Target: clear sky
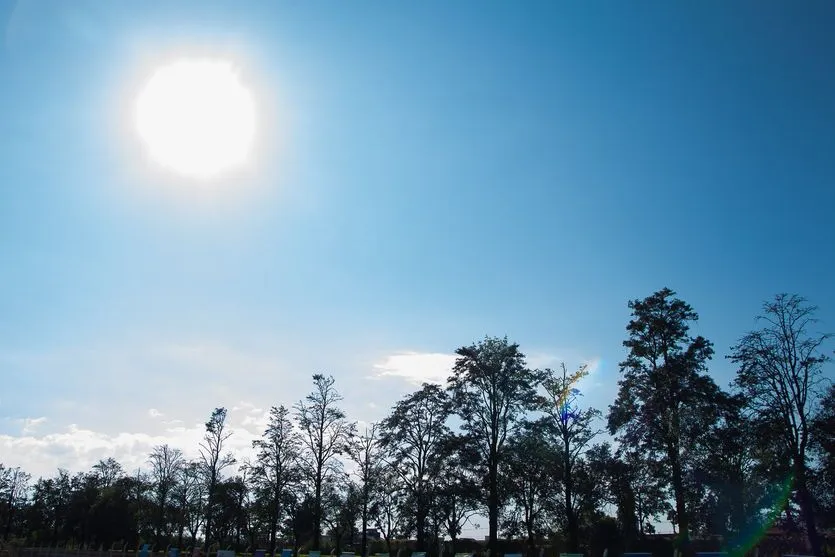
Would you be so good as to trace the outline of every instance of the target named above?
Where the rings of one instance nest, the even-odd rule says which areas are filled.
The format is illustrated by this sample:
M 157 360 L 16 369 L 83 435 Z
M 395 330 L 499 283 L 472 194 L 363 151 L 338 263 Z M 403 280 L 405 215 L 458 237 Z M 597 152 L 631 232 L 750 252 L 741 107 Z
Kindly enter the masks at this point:
M 487 335 L 509 335 L 536 365 L 591 363 L 594 372 L 583 385 L 587 403 L 605 409 L 614 399 L 630 300 L 669 286 L 701 314 L 696 330 L 717 345 L 711 373 L 726 387 L 732 372 L 723 355 L 753 323 L 763 301 L 780 291 L 801 293 L 820 307 L 821 328 L 835 331 L 835 220 L 835 4 L 829 1 L 569 2 L 137 2 L 3 0 L 0 4 L 0 371 L 0 461 L 46 475 L 60 465 L 77 471 L 110 454 L 136 467 L 152 445 L 167 439 L 193 454 L 201 426 L 214 406 L 229 406 L 237 447 L 246 447 L 270 404 L 291 404 L 308 392 L 314 371 L 334 374 L 352 418 L 373 421 L 421 378 L 444 377 L 455 348 Z M 210 188 L 174 178 L 145 161 L 130 116 L 140 87 L 157 63 L 198 54 L 231 60 L 254 93 L 260 141 L 252 168 Z

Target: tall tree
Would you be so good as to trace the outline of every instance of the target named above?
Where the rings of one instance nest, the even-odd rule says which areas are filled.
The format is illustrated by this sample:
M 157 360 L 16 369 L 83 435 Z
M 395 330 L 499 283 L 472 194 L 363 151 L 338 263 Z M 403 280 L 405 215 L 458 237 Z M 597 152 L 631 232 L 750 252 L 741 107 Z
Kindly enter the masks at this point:
M 298 465 L 300 437 L 293 427 L 288 409 L 283 406 L 271 407 L 269 421 L 261 439 L 253 440 L 253 447 L 258 449 L 257 464 L 253 468 L 253 480 L 270 502 L 268 513 L 270 540 L 270 553 L 275 554 L 278 528 L 287 511 L 281 507 L 287 502 L 290 490 L 300 480 Z
M 361 530 L 361 555 L 366 557 L 368 545 L 367 534 L 369 521 L 374 513 L 374 507 L 377 503 L 378 492 L 381 488 L 380 481 L 381 470 L 383 465 L 381 451 L 379 427 L 377 423 L 372 423 L 363 430 L 363 433 L 352 436 L 347 446 L 347 454 L 357 467 L 355 474 L 358 487 L 358 494 L 360 498 Z
M 580 410 L 577 403 L 580 392 L 576 387 L 579 380 L 589 374 L 586 365 L 570 375 L 565 365 L 561 364 L 560 372 L 546 369 L 542 384 L 544 392 L 539 409 L 544 415 L 543 421 L 545 429 L 560 452 L 559 476 L 562 486 L 562 496 L 568 537 L 567 542 L 568 551 L 574 553 L 579 551 L 579 526 L 575 496 L 575 469 L 578 461 L 591 441 L 600 431 L 593 428 L 593 422 L 602 415 L 597 409 Z
M 424 383 L 421 389 L 405 397 L 396 403 L 391 414 L 382 423 L 381 447 L 389 451 L 408 497 L 413 501 L 415 518 L 416 544 L 418 551 L 426 551 L 426 531 L 432 499 L 432 480 L 438 476 L 445 454 L 446 442 L 451 432 L 446 423 L 451 411 L 449 396 L 439 385 Z
M 454 408 L 462 420 L 462 427 L 479 449 L 482 467 L 486 476 L 487 508 L 489 527 L 488 548 L 494 556 L 498 550 L 497 541 L 499 518 L 501 506 L 498 471 L 505 454 L 505 447 L 508 436 L 526 411 L 534 408 L 536 389 L 540 381 L 539 374 L 529 369 L 517 344 L 508 342 L 507 338 L 486 338 L 477 344 L 460 348 L 455 352 L 458 356 L 448 382 L 449 388 L 453 395 Z
M 314 489 L 314 529 L 311 549 L 320 550 L 321 537 L 323 488 L 325 483 L 332 480 L 342 464 L 336 458 L 342 451 L 349 436 L 353 430 L 353 424 L 349 423 L 344 412 L 338 407 L 338 403 L 343 399 L 334 386 L 335 381 L 333 377 L 315 373 L 313 377 L 314 389 L 306 398 L 295 405 L 297 419 L 304 448 L 303 468 Z
M 214 410 L 205 425 L 205 433 L 200 446 L 200 462 L 206 485 L 206 494 L 207 498 L 205 510 L 206 514 L 204 525 L 205 538 L 204 543 L 204 548 L 207 552 L 212 542 L 213 517 L 216 513 L 217 501 L 217 491 L 218 485 L 223 478 L 223 471 L 237 461 L 231 453 L 224 453 L 224 445 L 233 433 L 226 425 L 227 412 L 226 408 L 220 407 Z
M 632 317 L 627 327 L 629 338 L 622 344 L 630 350 L 627 359 L 620 364 L 621 377 L 617 399 L 610 409 L 607 425 L 611 434 L 620 433 L 619 441 L 628 446 L 640 447 L 643 452 L 662 461 L 668 474 L 665 479 L 672 487 L 681 549 L 689 552 L 689 518 L 685 485 L 686 450 L 704 440 L 706 427 L 714 420 L 714 407 L 720 391 L 705 371 L 713 352 L 711 343 L 700 335 L 694 338 L 689 335 L 689 323 L 698 321 L 698 315 L 687 303 L 676 298 L 672 290 L 665 288 L 642 300 L 629 301 Z
M 160 547 L 169 534 L 168 527 L 169 522 L 167 512 L 171 498 L 183 461 L 182 452 L 178 449 L 172 448 L 165 443 L 154 447 L 149 457 L 151 468 L 150 475 L 153 486 L 155 509 L 155 519 L 154 523 L 156 544 Z
M 778 442 L 790 460 L 796 489 L 811 550 L 817 557 L 823 554 L 815 520 L 814 500 L 809 489 L 809 476 L 808 451 L 810 443 L 811 423 L 815 413 L 817 400 L 822 393 L 822 365 L 830 359 L 820 350 L 830 335 L 816 333 L 811 330 L 817 320 L 814 316 L 817 308 L 808 304 L 806 299 L 797 295 L 779 294 L 763 305 L 763 314 L 757 318 L 763 325 L 761 329 L 746 333 L 731 350 L 729 359 L 739 366 L 734 383 L 746 398 L 750 412 L 758 420 L 777 420 L 780 432 Z
M 0 498 L 5 506 L 5 519 L 3 539 L 7 541 L 10 536 L 18 508 L 21 504 L 28 488 L 31 476 L 19 467 L 11 468 L 5 468 L 0 463 Z

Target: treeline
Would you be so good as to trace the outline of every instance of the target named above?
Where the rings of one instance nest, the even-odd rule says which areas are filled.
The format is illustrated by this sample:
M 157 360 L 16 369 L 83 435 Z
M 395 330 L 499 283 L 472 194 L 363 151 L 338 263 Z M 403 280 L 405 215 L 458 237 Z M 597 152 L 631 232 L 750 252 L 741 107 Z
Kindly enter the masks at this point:
M 0 467 L 0 525 L 5 539 L 31 545 L 68 544 L 107 548 L 141 543 L 276 549 L 281 543 L 311 549 L 350 549 L 368 555 L 367 529 L 377 529 L 389 553 L 398 539 L 415 539 L 415 549 L 432 552 L 446 538 L 454 550 L 464 528 L 477 516 L 487 516 L 491 554 L 496 555 L 500 537 L 525 540 L 531 553 L 546 542 L 570 552 L 639 548 L 659 518 L 675 524 L 682 551 L 689 551 L 691 537 L 722 536 L 726 550 L 746 551 L 755 534 L 774 524 L 808 542 L 811 553 L 822 556 L 821 532 L 835 526 L 835 389 L 824 373 L 826 336 L 813 332 L 815 308 L 796 295 L 779 295 L 765 304 L 760 328 L 743 335 L 727 356 L 738 368 L 729 392 L 717 386 L 707 371 L 715 350 L 707 339 L 688 332 L 698 315 L 668 288 L 641 300 L 632 300 L 617 398 L 606 411 L 583 407 L 577 384 L 587 369 L 530 369 L 518 345 L 505 338 L 487 338 L 459 350 L 446 386 L 428 384 L 397 402 L 383 421 L 362 428 L 347 418 L 333 377 L 315 374 L 311 393 L 291 407 L 273 406 L 252 462 L 239 462 L 226 448 L 231 434 L 225 408 L 216 408 L 209 417 L 197 460 L 187 460 L 179 449 L 164 445 L 153 448 L 146 470 L 130 475 L 113 459 L 102 460 L 89 471 L 72 475 L 65 470 L 33 482 L 23 469 Z M 599 441 L 600 426 L 614 436 L 615 444 Z

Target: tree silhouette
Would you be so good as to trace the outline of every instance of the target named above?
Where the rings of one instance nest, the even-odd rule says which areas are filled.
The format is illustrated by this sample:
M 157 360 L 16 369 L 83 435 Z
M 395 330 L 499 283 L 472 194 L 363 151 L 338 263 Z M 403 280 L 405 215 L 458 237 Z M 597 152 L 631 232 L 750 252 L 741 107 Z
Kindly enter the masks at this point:
M 642 300 L 628 302 L 633 316 L 627 327 L 629 338 L 622 344 L 630 350 L 627 359 L 620 364 L 621 377 L 617 399 L 610 408 L 608 426 L 611 434 L 620 434 L 618 440 L 624 445 L 639 447 L 647 456 L 657 456 L 669 472 L 665 479 L 672 487 L 675 504 L 675 514 L 682 550 L 689 551 L 689 516 L 685 483 L 688 450 L 703 440 L 706 424 L 712 423 L 719 390 L 711 378 L 705 374 L 706 364 L 713 354 L 712 344 L 701 336 L 689 337 L 689 322 L 697 322 L 698 316 L 688 304 L 674 297 L 675 292 L 665 288 Z
M 498 550 L 497 544 L 498 524 L 501 504 L 498 471 L 505 454 L 505 446 L 509 435 L 527 410 L 534 409 L 536 388 L 540 381 L 539 375 L 527 368 L 524 356 L 519 349 L 519 345 L 504 339 L 487 337 L 477 344 L 460 348 L 455 352 L 458 356 L 448 383 L 453 396 L 454 409 L 462 420 L 462 427 L 479 450 L 481 461 L 487 479 L 488 549 L 494 556 Z
M 168 538 L 166 510 L 181 468 L 183 464 L 182 452 L 178 449 L 174 449 L 166 444 L 155 446 L 149 458 L 156 506 L 155 539 L 157 545 L 162 545 L 164 537 Z
M 810 329 L 816 321 L 814 317 L 817 308 L 808 304 L 804 298 L 796 295 L 780 294 L 763 305 L 764 313 L 757 319 L 764 324 L 761 329 L 747 333 L 732 349 L 729 359 L 739 366 L 735 383 L 745 398 L 754 420 L 772 422 L 779 432 L 775 440 L 790 459 L 794 481 L 811 549 L 815 555 L 822 555 L 822 547 L 817 531 L 814 499 L 809 489 L 810 477 L 808 455 L 811 438 L 811 423 L 816 410 L 816 402 L 823 386 L 822 365 L 830 359 L 820 349 L 830 335 L 813 333 Z
M 314 525 L 312 549 L 320 549 L 321 535 L 323 488 L 327 482 L 332 481 L 341 470 L 341 464 L 336 458 L 343 450 L 348 439 L 353 430 L 353 425 L 347 421 L 345 413 L 336 405 L 343 399 L 334 386 L 335 381 L 332 376 L 326 377 L 321 374 L 313 375 L 314 389 L 306 398 L 295 405 L 298 423 L 304 448 L 303 469 L 314 489 Z
M 270 502 L 267 514 L 269 518 L 269 533 L 270 553 L 275 554 L 278 529 L 285 513 L 281 506 L 287 501 L 289 492 L 300 480 L 299 460 L 300 437 L 293 427 L 288 409 L 283 406 L 271 407 L 269 421 L 261 439 L 253 440 L 253 447 L 258 449 L 257 462 L 252 468 L 254 482 Z
M 588 374 L 587 366 L 583 366 L 577 371 L 569 375 L 563 363 L 559 372 L 547 369 L 542 384 L 546 395 L 539 398 L 539 409 L 545 416 L 542 421 L 545 432 L 549 435 L 560 454 L 559 478 L 562 485 L 563 504 L 568 535 L 567 546 L 568 551 L 575 553 L 579 550 L 579 527 L 575 497 L 575 484 L 574 471 L 582 453 L 599 431 L 593 429 L 592 422 L 602 414 L 596 409 L 579 410 L 576 403 L 580 393 L 576 386 L 577 382 Z
M 361 529 L 361 555 L 367 555 L 368 545 L 367 533 L 369 521 L 373 515 L 378 501 L 378 491 L 384 487 L 380 483 L 383 464 L 379 428 L 378 423 L 372 423 L 360 434 L 353 434 L 346 447 L 346 453 L 358 468 L 355 474 L 358 484 L 358 495 L 360 499 Z
M 205 425 L 205 434 L 200 445 L 201 468 L 207 485 L 204 529 L 205 535 L 204 548 L 207 552 L 212 541 L 213 516 L 217 514 L 217 487 L 222 478 L 223 470 L 237 462 L 232 453 L 224 453 L 224 445 L 233 433 L 226 429 L 227 408 L 220 407 L 214 410 Z
M 396 403 L 390 416 L 382 422 L 381 447 L 391 453 L 393 468 L 400 476 L 403 488 L 414 506 L 417 551 L 426 551 L 426 532 L 433 492 L 433 480 L 439 476 L 445 454 L 446 444 L 451 432 L 446 422 L 450 414 L 450 401 L 445 391 L 439 385 L 424 383 L 421 389 L 405 397 Z

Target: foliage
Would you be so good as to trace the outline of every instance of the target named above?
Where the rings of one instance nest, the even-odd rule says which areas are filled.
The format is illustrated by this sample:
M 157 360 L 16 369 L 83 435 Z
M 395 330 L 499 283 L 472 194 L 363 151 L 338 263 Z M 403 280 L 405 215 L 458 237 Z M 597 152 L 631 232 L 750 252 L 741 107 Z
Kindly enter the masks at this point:
M 361 522 L 361 544 L 360 551 L 362 555 L 367 555 L 368 545 L 367 531 L 370 519 L 374 514 L 379 501 L 379 493 L 386 487 L 381 484 L 382 468 L 384 464 L 382 453 L 382 447 L 378 423 L 372 423 L 360 434 L 354 433 L 346 446 L 346 453 L 357 467 L 355 474 L 358 486 Z
M 556 483 L 561 475 L 562 460 L 559 451 L 540 423 L 524 423 L 508 444 L 508 456 L 502 466 L 503 490 L 509 504 L 504 509 L 502 527 L 508 536 L 524 536 L 531 551 L 538 540 L 543 539 L 556 520 L 557 492 Z
M 595 444 L 597 409 L 581 407 L 578 383 L 586 369 L 529 370 L 518 345 L 493 337 L 461 349 L 446 386 L 426 384 L 395 402 L 385 418 L 358 431 L 339 406 L 342 400 L 332 376 L 314 375 L 312 393 L 292 407 L 271 407 L 264 432 L 253 444 L 253 461 L 238 462 L 228 450 L 232 434 L 224 407 L 212 411 L 199 447 L 181 447 L 199 458 L 189 461 L 177 447 L 154 446 L 143 469 L 127 471 L 115 458 L 104 458 L 84 472 L 59 471 L 33 481 L 25 471 L 0 464 L 0 524 L 3 539 L 26 545 L 131 550 L 139 544 L 229 547 L 241 552 L 260 547 L 307 549 L 377 551 L 384 545 L 389 552 L 414 549 L 414 540 L 432 556 L 446 537 L 446 552 L 477 548 L 478 543 L 464 538 L 465 527 L 487 514 L 491 531 L 526 540 L 488 540 L 493 551 L 519 551 L 523 542 L 532 557 L 549 541 L 555 551 L 669 551 L 662 542 L 649 536 L 665 515 L 696 536 L 723 536 L 723 550 L 745 550 L 752 534 L 774 523 L 798 539 L 810 532 L 808 517 L 822 530 L 835 525 L 835 389 L 825 379 L 824 335 L 810 334 L 814 310 L 799 297 L 782 295 L 765 305 L 764 328 L 743 336 L 730 357 L 740 366 L 733 395 L 721 391 L 705 373 L 713 349 L 706 339 L 689 335 L 696 313 L 666 289 L 633 303 L 617 398 L 607 417 L 616 442 Z M 384 541 L 373 543 L 364 536 L 368 526 L 378 529 Z M 783 553 L 804 547 L 785 545 Z M 331 536 L 320 540 L 323 525 Z
M 426 550 L 427 521 L 430 516 L 434 479 L 439 477 L 445 455 L 446 443 L 451 434 L 447 421 L 451 411 L 450 402 L 446 392 L 437 385 L 425 383 L 421 389 L 396 403 L 390 415 L 382 424 L 381 447 L 389 453 L 392 469 L 399 475 L 403 490 L 414 505 L 415 528 L 417 537 L 416 544 L 418 550 Z
M 620 364 L 621 374 L 617 399 L 610 408 L 608 423 L 610 434 L 618 433 L 622 445 L 638 447 L 642 453 L 663 463 L 661 479 L 671 486 L 675 503 L 675 514 L 681 540 L 686 546 L 689 539 L 689 525 L 690 511 L 687 507 L 688 496 L 684 478 L 693 465 L 692 453 L 705 439 L 706 426 L 714 420 L 714 406 L 721 393 L 711 378 L 705 374 L 706 364 L 713 354 L 712 344 L 701 336 L 689 336 L 689 323 L 698 321 L 698 315 L 688 304 L 674 297 L 675 293 L 665 288 L 642 300 L 631 301 L 632 318 L 627 327 L 629 338 L 622 344 L 630 350 L 627 359 Z
M 581 393 L 576 387 L 577 382 L 588 374 L 587 367 L 583 366 L 577 371 L 569 375 L 566 366 L 562 363 L 560 373 L 546 368 L 542 382 L 545 395 L 539 398 L 539 409 L 544 415 L 541 421 L 543 430 L 555 447 L 559 455 L 558 473 L 553 476 L 562 484 L 562 512 L 564 516 L 567 533 L 567 550 L 575 554 L 579 548 L 579 536 L 578 503 L 575 488 L 576 481 L 575 472 L 583 452 L 599 431 L 594 429 L 593 422 L 600 417 L 601 413 L 595 409 L 580 410 L 576 403 Z
M 235 464 L 236 460 L 231 453 L 224 453 L 224 445 L 232 434 L 226 427 L 227 412 L 226 408 L 220 407 L 214 410 L 205 425 L 205 434 L 200 445 L 200 462 L 203 478 L 206 483 L 206 496 L 204 530 L 205 534 L 204 546 L 208 549 L 213 540 L 212 536 L 213 518 L 222 511 L 217 495 L 218 486 L 222 479 L 222 474 L 225 469 Z
M 183 465 L 182 451 L 171 448 L 166 443 L 155 447 L 149 457 L 149 463 L 151 467 L 151 479 L 153 488 L 155 507 L 155 538 L 157 545 L 161 544 L 163 539 L 167 539 L 170 534 L 169 525 L 173 522 L 170 514 L 173 506 L 171 499 L 180 469 Z
M 813 333 L 810 329 L 816 321 L 814 317 L 817 308 L 808 304 L 804 298 L 796 295 L 779 294 L 763 305 L 763 314 L 757 319 L 763 324 L 762 328 L 746 333 L 733 348 L 729 358 L 739 366 L 735 383 L 744 397 L 753 420 L 769 425 L 773 436 L 771 440 L 778 447 L 777 452 L 786 456 L 791 464 L 794 484 L 812 551 L 817 555 L 822 552 L 815 516 L 815 504 L 810 489 L 810 474 L 808 456 L 811 440 L 811 431 L 817 399 L 821 394 L 823 384 L 822 367 L 829 359 L 820 349 L 831 335 Z
M 830 385 L 825 395 L 821 400 L 819 412 L 815 417 L 812 424 L 812 445 L 813 451 L 819 463 L 818 471 L 814 479 L 815 487 L 814 492 L 819 494 L 818 503 L 823 528 L 835 528 L 835 385 Z
M 323 490 L 330 488 L 340 474 L 342 465 L 336 458 L 344 449 L 346 443 L 354 429 L 354 424 L 347 421 L 345 413 L 336 405 L 343 399 L 334 386 L 335 381 L 332 376 L 326 377 L 320 373 L 313 375 L 314 389 L 306 398 L 295 405 L 297 422 L 301 435 L 303 449 L 302 454 L 302 469 L 313 488 L 314 496 L 314 526 L 312 548 L 319 549 L 323 516 Z
M 258 491 L 260 496 L 268 501 L 266 514 L 270 537 L 269 548 L 271 553 L 275 552 L 279 526 L 286 518 L 289 493 L 302 481 L 299 465 L 299 454 L 300 436 L 294 429 L 288 408 L 282 406 L 270 408 L 269 420 L 261 439 L 253 440 L 253 447 L 257 449 L 257 464 L 250 467 L 252 474 L 251 483 Z
M 509 436 L 528 410 L 532 410 L 535 404 L 536 388 L 540 381 L 540 375 L 527 367 L 524 355 L 517 344 L 509 342 L 507 338 L 496 338 L 486 337 L 480 343 L 459 348 L 456 352 L 458 356 L 448 382 L 453 399 L 453 407 L 462 421 L 462 428 L 479 450 L 480 466 L 486 479 L 486 495 L 489 533 L 488 548 L 491 553 L 496 553 L 499 518 L 502 503 L 500 499 L 498 471 L 506 453 L 506 443 Z

